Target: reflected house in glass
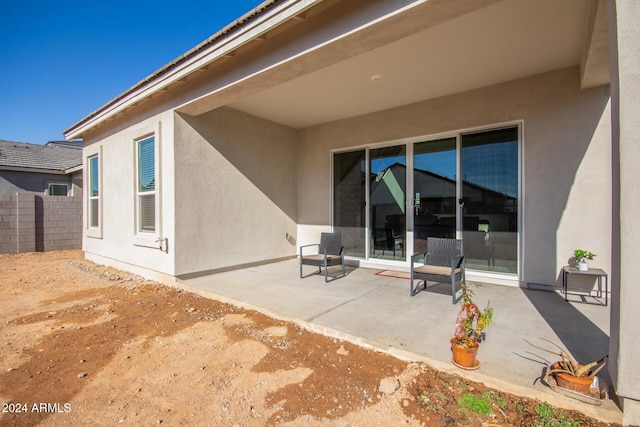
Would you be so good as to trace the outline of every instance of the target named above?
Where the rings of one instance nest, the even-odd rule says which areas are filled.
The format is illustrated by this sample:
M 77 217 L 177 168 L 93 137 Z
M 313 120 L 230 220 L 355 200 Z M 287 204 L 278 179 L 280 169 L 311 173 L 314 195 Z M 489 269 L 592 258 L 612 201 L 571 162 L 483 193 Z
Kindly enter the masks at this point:
M 371 215 L 373 252 L 381 250 L 384 255 L 385 250 L 392 252 L 395 259 L 397 250 L 400 258 L 404 258 L 406 225 L 405 216 L 405 192 L 406 166 L 396 163 L 376 174 L 372 174 L 370 182 L 371 194 Z

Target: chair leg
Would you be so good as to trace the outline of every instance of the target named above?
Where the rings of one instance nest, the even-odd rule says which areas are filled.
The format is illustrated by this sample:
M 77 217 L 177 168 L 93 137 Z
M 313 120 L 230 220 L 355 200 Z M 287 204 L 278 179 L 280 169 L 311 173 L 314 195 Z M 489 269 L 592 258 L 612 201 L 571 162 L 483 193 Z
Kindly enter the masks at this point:
M 451 276 L 452 284 L 452 304 L 455 305 L 456 303 L 456 276 L 455 271 L 454 271 Z
M 326 284 L 328 281 L 328 277 L 327 264 L 326 255 L 324 261 L 324 266 L 325 282 Z
M 414 272 L 412 267 L 411 271 L 410 280 L 410 296 L 412 297 L 415 295 L 414 290 Z

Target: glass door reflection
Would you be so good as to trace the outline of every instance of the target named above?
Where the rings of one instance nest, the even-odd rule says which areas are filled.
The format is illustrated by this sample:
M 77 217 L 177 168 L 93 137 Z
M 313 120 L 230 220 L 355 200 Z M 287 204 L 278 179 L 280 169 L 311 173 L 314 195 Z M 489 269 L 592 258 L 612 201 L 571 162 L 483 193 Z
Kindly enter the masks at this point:
M 424 252 L 427 248 L 426 242 L 428 237 L 434 237 L 455 238 L 456 234 L 456 137 L 414 143 L 414 204 L 413 208 L 414 222 L 414 252 Z
M 406 145 L 395 146 L 371 149 L 369 163 L 370 177 L 370 257 L 394 260 L 406 260 Z
M 462 135 L 461 163 L 462 167 L 462 195 L 464 203 L 463 212 L 462 234 L 467 268 L 509 274 L 517 274 L 518 255 L 518 201 L 519 197 L 518 158 L 518 127 L 511 127 L 503 129 L 466 134 Z
M 366 252 L 365 248 L 366 238 L 366 207 L 365 153 L 364 149 L 334 154 L 333 181 L 333 218 L 334 230 L 343 234 L 343 243 L 345 250 L 345 255 L 364 258 Z

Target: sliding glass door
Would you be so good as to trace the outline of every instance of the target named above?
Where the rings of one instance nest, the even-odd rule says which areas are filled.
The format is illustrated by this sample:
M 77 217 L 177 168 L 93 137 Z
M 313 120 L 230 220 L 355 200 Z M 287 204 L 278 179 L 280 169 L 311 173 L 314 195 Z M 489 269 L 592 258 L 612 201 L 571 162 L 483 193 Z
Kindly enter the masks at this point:
M 386 260 L 407 262 L 412 253 L 427 251 L 427 237 L 462 238 L 468 269 L 513 275 L 518 273 L 519 199 L 519 126 L 491 130 L 454 134 L 450 137 L 385 146 L 378 146 L 337 153 L 333 157 L 333 224 L 335 230 L 343 233 L 346 255 L 367 259 Z
M 370 233 L 370 257 L 394 260 L 405 260 L 406 256 L 406 145 L 397 145 L 369 150 Z
M 461 164 L 463 213 L 462 235 L 467 268 L 501 273 L 516 274 L 518 256 L 518 200 L 519 196 L 518 163 L 518 127 L 502 129 L 461 135 Z
M 357 150 L 352 152 L 336 153 L 333 158 L 333 223 L 335 231 L 343 233 L 343 244 L 345 248 L 345 255 L 361 258 L 366 257 L 366 188 L 365 175 L 366 171 L 365 156 L 365 150 Z
M 413 159 L 414 205 L 413 211 L 414 223 L 414 252 L 423 252 L 427 251 L 427 237 L 433 237 L 456 238 L 456 219 L 457 215 L 456 190 L 456 137 L 442 139 L 415 143 Z

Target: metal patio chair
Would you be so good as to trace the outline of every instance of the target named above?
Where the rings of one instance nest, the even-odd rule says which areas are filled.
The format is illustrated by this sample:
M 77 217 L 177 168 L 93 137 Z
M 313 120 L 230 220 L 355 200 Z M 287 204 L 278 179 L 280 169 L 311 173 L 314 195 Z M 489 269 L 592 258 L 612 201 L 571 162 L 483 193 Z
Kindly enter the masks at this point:
M 300 247 L 300 279 L 312 275 L 303 276 L 303 265 L 310 265 L 318 267 L 319 274 L 324 267 L 325 282 L 328 282 L 328 267 L 335 265 L 342 265 L 342 276 L 345 276 L 344 249 L 342 242 L 342 233 L 330 233 L 322 232 L 319 244 L 304 245 Z M 303 253 L 303 248 L 313 247 L 311 246 L 318 246 L 317 253 L 305 255 Z
M 457 282 L 465 283 L 465 259 L 463 255 L 463 251 L 462 240 L 458 239 L 436 238 L 428 237 L 427 242 L 427 252 L 414 254 L 411 258 L 411 266 L 410 295 L 413 297 L 418 290 L 426 290 L 427 286 L 427 281 L 432 281 L 446 283 L 451 283 L 452 303 L 456 305 L 457 299 Z M 420 285 L 414 287 L 414 280 L 422 280 L 422 289 L 419 289 Z M 422 260 L 423 265 L 416 265 L 416 262 Z

